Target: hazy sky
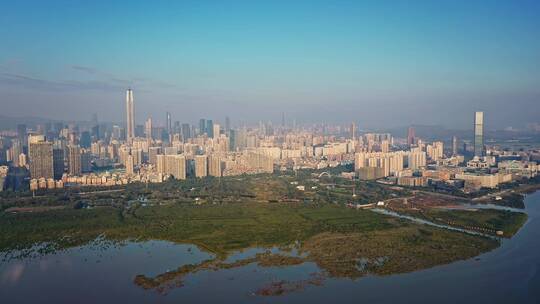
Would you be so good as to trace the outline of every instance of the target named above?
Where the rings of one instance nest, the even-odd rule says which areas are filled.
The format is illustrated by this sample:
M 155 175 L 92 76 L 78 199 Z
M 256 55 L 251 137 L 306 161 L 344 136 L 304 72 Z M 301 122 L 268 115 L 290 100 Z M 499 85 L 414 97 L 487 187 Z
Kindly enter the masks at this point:
M 136 118 L 140 124 L 148 116 L 159 122 L 163 122 L 166 111 L 171 111 L 174 120 L 195 122 L 200 116 L 222 121 L 227 114 L 235 121 L 280 120 L 281 112 L 300 121 L 357 121 L 361 127 L 397 126 L 411 124 L 441 124 L 451 127 L 469 128 L 475 110 L 484 110 L 490 125 L 501 127 L 540 121 L 540 1 L 380 1 L 143 1 L 4 1 L 0 10 L 0 115 L 19 116 L 37 116 L 61 119 L 89 119 L 95 111 L 101 120 L 124 121 L 124 90 L 130 86 L 134 89 Z

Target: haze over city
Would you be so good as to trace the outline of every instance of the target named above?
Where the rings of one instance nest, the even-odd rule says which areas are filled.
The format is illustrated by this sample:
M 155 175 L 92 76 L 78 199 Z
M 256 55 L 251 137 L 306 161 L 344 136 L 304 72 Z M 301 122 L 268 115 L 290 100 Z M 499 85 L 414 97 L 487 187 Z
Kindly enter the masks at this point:
M 329 122 L 358 121 L 363 128 L 393 127 L 414 124 L 437 124 L 460 129 L 470 128 L 471 111 L 482 110 L 490 117 L 489 126 L 493 128 L 520 127 L 535 121 L 540 114 L 540 71 L 534 63 L 540 59 L 538 1 L 462 1 L 428 2 L 392 1 L 390 5 L 376 1 L 235 1 L 217 2 L 183 1 L 173 3 L 165 1 L 140 2 L 136 1 L 19 1 L 4 6 L 0 13 L 0 101 L 1 115 L 20 117 L 34 116 L 62 120 L 90 120 L 90 113 L 97 113 L 102 121 L 123 122 L 123 93 L 130 86 L 136 91 L 137 122 L 152 116 L 157 123 L 164 123 L 163 112 L 169 110 L 177 120 L 195 122 L 198 117 L 220 117 L 228 115 L 237 122 L 280 121 L 282 112 L 299 122 Z
M 540 304 L 540 57 L 540 1 L 404 1 L 319 1 L 235 1 L 19 0 L 0 4 L 0 303 L 231 303 L 337 303 Z

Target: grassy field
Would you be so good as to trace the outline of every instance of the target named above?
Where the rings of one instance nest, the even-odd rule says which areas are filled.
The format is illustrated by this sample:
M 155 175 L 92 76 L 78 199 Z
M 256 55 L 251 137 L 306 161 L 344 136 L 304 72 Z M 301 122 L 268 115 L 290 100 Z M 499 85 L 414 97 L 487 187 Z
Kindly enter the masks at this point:
M 520 229 L 527 220 L 527 216 L 525 213 L 508 211 L 487 209 L 469 210 L 455 210 L 433 209 L 427 209 L 424 213 L 429 217 L 435 220 L 442 220 L 446 222 L 451 222 L 458 226 L 465 226 L 480 227 L 496 231 L 503 231 L 505 237 L 511 237 Z
M 305 254 L 303 261 L 313 261 L 330 276 L 355 278 L 370 273 L 382 275 L 417 270 L 472 257 L 497 247 L 499 243 L 494 240 L 416 224 L 364 210 L 353 210 L 339 205 L 327 204 L 318 205 L 246 202 L 210 205 L 169 204 L 164 206 L 134 207 L 128 210 L 108 207 L 88 209 L 67 209 L 36 213 L 4 214 L 0 217 L 0 251 L 9 252 L 15 249 L 27 250 L 37 243 L 48 242 L 41 253 L 87 244 L 101 236 L 105 242 L 131 240 L 137 241 L 158 240 L 194 244 L 204 250 L 215 254 L 216 258 L 207 265 L 195 265 L 193 269 L 200 269 L 212 265 L 219 268 L 225 258 L 233 252 L 253 247 L 266 248 L 272 247 L 289 248 L 294 247 Z M 156 278 L 157 284 L 153 278 L 139 278 L 144 284 L 157 285 L 174 278 L 174 274 L 165 274 Z M 185 275 L 186 269 L 180 268 L 177 275 Z M 264 259 L 250 262 L 259 262 L 264 266 Z
M 28 248 L 38 242 L 53 242 L 60 248 L 83 244 L 101 235 L 113 240 L 132 239 L 148 240 L 155 239 L 199 244 L 210 251 L 219 254 L 224 254 L 229 251 L 254 246 L 266 246 L 302 240 L 312 235 L 322 232 L 340 232 L 365 231 L 387 229 L 404 224 L 393 219 L 374 214 L 368 211 L 352 212 L 348 209 L 334 205 L 306 206 L 299 204 L 253 203 L 235 203 L 219 205 L 200 205 L 173 204 L 164 206 L 136 207 L 129 210 L 106 207 L 79 210 L 68 209 L 45 212 L 13 214 L 5 213 L 0 216 L 0 250 L 4 251 L 14 248 Z

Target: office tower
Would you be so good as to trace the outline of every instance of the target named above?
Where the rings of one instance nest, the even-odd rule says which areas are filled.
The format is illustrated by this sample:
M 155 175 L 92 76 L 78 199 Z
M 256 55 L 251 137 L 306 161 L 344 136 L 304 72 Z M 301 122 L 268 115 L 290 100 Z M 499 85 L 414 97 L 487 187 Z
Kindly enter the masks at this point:
M 180 121 L 176 121 L 174 122 L 173 131 L 175 133 L 180 133 L 181 131 L 181 125 Z
M 148 142 L 151 142 L 152 140 L 152 119 L 150 118 L 148 118 L 145 123 L 145 135 L 147 139 Z
M 225 122 L 225 134 L 229 134 L 229 132 L 231 128 L 230 122 L 230 118 L 227 116 L 226 115 Z
M 111 138 L 113 140 L 120 140 L 122 139 L 122 135 L 124 132 L 120 126 L 114 125 L 113 124 Z
M 196 155 L 195 158 L 195 177 L 199 177 L 198 178 L 207 176 L 207 156 L 205 155 Z
M 351 124 L 350 131 L 351 135 L 351 139 L 354 140 L 356 139 L 356 126 L 354 122 Z
M 53 124 L 53 131 L 58 135 L 64 127 L 64 124 L 61 122 L 57 122 Z
M 407 142 L 409 146 L 414 145 L 416 140 L 415 139 L 415 130 L 411 125 L 408 130 Z
M 36 127 L 36 132 L 39 134 L 45 135 L 46 134 L 45 131 L 45 126 L 42 124 L 37 124 Z
M 53 159 L 53 147 L 52 143 L 44 141 L 44 138 L 37 138 L 29 137 L 29 148 L 30 174 L 32 178 L 54 178 Z
M 85 173 L 92 172 L 92 166 L 91 162 L 92 160 L 92 156 L 90 152 L 88 151 L 82 151 L 80 155 L 81 163 L 81 169 L 82 173 Z
M 81 147 L 84 148 L 89 148 L 91 144 L 91 136 L 89 131 L 83 131 L 81 134 L 79 142 Z
M 81 150 L 79 146 L 76 146 L 70 145 L 67 150 L 68 152 L 68 174 L 73 176 L 77 176 L 81 174 L 82 173 L 81 162 Z
M 275 135 L 274 134 L 274 130 L 272 125 L 271 122 L 268 122 L 265 126 L 265 131 L 264 135 L 269 136 Z
M 173 133 L 172 126 L 171 114 L 168 112 L 166 112 L 166 124 L 167 132 L 170 136 Z
M 206 132 L 208 137 L 212 138 L 214 137 L 214 133 L 213 120 L 207 120 L 206 123 Z
M 283 129 L 285 126 L 285 112 L 282 112 L 281 125 Z
M 476 156 L 480 157 L 484 156 L 484 148 L 483 127 L 483 112 L 477 111 L 479 112 L 475 112 L 474 133 L 474 156 Z
M 27 140 L 27 128 L 25 124 L 21 124 L 17 125 L 17 136 L 20 142 L 20 143 L 23 147 L 28 145 Z
M 101 138 L 100 133 L 100 129 L 98 123 L 91 128 L 91 136 L 96 140 L 100 140 Z
M 48 122 L 44 124 L 44 130 L 46 136 L 50 131 L 51 133 L 52 127 L 52 123 L 50 122 Z
M 182 138 L 185 143 L 190 137 L 191 139 L 191 129 L 189 124 L 185 123 L 181 125 Z
M 208 174 L 211 176 L 220 177 L 222 174 L 221 162 L 221 158 L 217 155 L 213 154 L 209 156 L 208 161 Z
M 206 129 L 206 120 L 202 118 L 199 121 L 199 135 L 202 135 L 207 132 Z
M 135 129 L 134 112 L 134 108 L 133 93 L 132 89 L 128 89 L 126 93 L 126 113 L 127 117 L 126 126 L 126 138 L 129 144 L 130 144 L 135 136 Z
M 220 125 L 218 124 L 214 124 L 213 127 L 213 133 L 212 131 L 213 136 L 211 137 L 215 138 L 218 138 L 220 135 Z
M 65 164 L 64 149 L 53 148 L 53 175 L 55 180 L 57 180 L 61 179 L 65 169 Z
M 144 124 L 142 125 L 135 125 L 135 137 L 145 137 L 145 128 Z
M 233 129 L 230 129 L 229 132 L 229 147 L 230 151 L 236 151 L 237 145 L 237 131 Z
M 456 136 L 453 136 L 452 141 L 452 155 L 454 156 L 458 155 L 458 140 Z

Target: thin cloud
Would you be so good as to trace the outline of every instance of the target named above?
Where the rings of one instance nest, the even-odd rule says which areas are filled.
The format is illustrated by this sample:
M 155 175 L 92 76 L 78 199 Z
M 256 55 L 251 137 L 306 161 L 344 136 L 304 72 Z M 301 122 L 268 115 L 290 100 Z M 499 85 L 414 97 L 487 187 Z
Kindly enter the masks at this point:
M 51 81 L 19 74 L 1 72 L 0 75 L 0 85 L 18 86 L 30 89 L 40 89 L 52 91 L 94 90 L 109 91 L 114 91 L 123 90 L 126 86 L 112 84 L 106 81 L 93 80 L 89 81 Z
M 153 86 L 159 88 L 163 88 L 168 89 L 177 88 L 177 85 L 168 82 L 158 81 L 151 79 L 143 77 L 136 77 L 129 79 L 125 79 L 118 77 L 111 73 L 102 71 L 98 69 L 91 67 L 79 65 L 71 65 L 70 67 L 74 70 L 84 72 L 89 74 L 101 76 L 107 78 L 102 81 L 108 81 L 113 82 L 127 86 L 136 86 L 137 84 L 144 85 Z
M 72 65 L 71 68 L 75 70 L 85 72 L 91 74 L 95 74 L 99 71 L 93 68 L 84 66 L 76 65 Z

